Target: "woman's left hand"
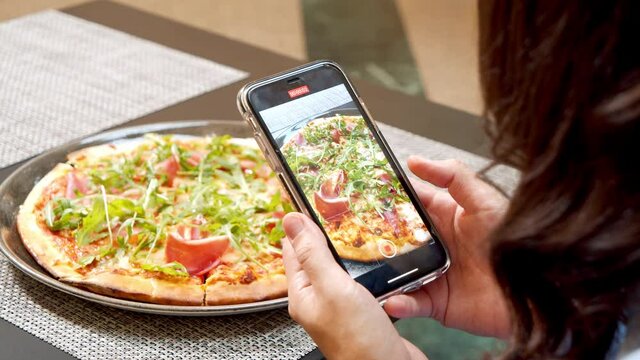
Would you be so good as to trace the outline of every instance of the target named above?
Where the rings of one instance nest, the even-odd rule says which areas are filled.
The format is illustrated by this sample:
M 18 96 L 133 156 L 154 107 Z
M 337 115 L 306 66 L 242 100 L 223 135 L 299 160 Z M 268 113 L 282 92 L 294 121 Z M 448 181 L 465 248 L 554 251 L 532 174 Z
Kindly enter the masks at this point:
M 424 354 L 400 336 L 385 312 L 374 297 L 362 286 L 356 282 L 340 267 L 331 254 L 323 234 L 313 221 L 300 213 L 290 213 L 284 219 L 284 229 L 288 237 L 283 240 L 283 255 L 288 284 L 289 310 L 291 317 L 305 329 L 317 344 L 328 359 L 395 359 L 425 358 Z

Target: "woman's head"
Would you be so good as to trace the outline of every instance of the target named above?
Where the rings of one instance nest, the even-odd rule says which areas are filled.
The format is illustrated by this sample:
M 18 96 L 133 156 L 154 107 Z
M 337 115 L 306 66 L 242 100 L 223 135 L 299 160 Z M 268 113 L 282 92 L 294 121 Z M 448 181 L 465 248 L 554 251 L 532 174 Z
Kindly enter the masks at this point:
M 480 71 L 488 121 L 487 129 L 493 140 L 493 153 L 497 160 L 522 169 L 522 178 L 504 222 L 494 235 L 493 262 L 499 281 L 505 289 L 516 318 L 516 336 L 511 358 L 548 358 L 553 356 L 575 358 L 599 356 L 607 349 L 617 321 L 624 316 L 623 309 L 629 309 L 640 280 L 640 152 L 635 148 L 640 141 L 640 51 L 635 35 L 640 7 L 639 1 L 540 1 L 480 0 Z

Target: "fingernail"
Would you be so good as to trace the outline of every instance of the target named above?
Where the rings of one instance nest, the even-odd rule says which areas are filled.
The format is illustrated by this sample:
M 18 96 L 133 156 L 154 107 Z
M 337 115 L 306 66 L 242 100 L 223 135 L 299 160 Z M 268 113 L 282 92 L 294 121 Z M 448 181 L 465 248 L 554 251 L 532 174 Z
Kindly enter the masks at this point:
M 292 242 L 295 237 L 302 231 L 305 226 L 304 220 L 300 214 L 288 214 L 284 219 L 283 226 L 286 233 L 288 237 Z
M 421 156 L 417 155 L 410 155 L 407 159 L 407 161 L 412 161 L 416 162 L 423 161 L 429 162 L 429 160 Z

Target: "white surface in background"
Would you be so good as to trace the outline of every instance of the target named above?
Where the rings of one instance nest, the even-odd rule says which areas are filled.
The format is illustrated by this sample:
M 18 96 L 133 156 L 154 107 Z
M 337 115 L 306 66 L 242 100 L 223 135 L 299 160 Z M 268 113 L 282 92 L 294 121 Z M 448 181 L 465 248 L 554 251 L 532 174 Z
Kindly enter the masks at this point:
M 348 103 L 352 101 L 351 97 L 346 89 L 345 85 L 341 84 L 332 87 L 273 107 L 259 112 L 262 118 L 273 135 L 277 137 L 280 132 L 303 120 L 311 120 L 315 116 L 332 109 Z

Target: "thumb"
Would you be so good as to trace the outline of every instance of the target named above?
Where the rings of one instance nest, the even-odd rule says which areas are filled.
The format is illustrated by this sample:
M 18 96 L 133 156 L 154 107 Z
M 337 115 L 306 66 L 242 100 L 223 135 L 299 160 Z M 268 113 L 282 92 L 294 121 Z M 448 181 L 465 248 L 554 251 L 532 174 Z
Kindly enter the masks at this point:
M 421 290 L 408 294 L 392 296 L 384 303 L 384 310 L 391 316 L 397 318 L 420 317 L 431 317 L 433 312 L 433 303 L 431 297 L 422 288 Z
M 302 269 L 307 275 L 312 285 L 320 285 L 326 282 L 332 282 L 336 277 L 345 276 L 346 274 L 335 260 L 328 246 L 326 238 L 322 232 L 314 222 L 307 217 L 299 213 L 288 213 L 283 220 L 283 227 L 292 246 L 296 257 Z

